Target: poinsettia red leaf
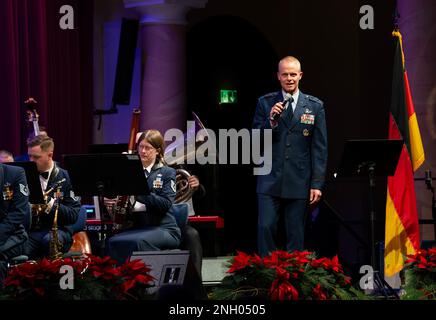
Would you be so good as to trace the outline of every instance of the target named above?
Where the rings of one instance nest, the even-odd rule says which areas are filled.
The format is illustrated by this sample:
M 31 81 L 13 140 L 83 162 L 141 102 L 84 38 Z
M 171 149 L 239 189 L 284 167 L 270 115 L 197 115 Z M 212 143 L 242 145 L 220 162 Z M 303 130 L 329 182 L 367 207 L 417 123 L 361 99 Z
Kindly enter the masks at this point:
M 290 290 L 292 294 L 292 300 L 298 300 L 299 298 L 299 294 L 295 287 L 290 284 L 289 283 Z
M 279 294 L 278 289 L 279 285 L 279 281 L 280 280 L 276 279 L 272 282 L 269 293 L 271 300 L 279 300 Z
M 123 294 L 124 293 L 125 293 L 133 287 L 134 287 L 134 286 L 136 282 L 134 279 L 132 279 L 125 281 L 121 286 Z
M 428 261 L 424 258 L 426 257 L 420 256 L 419 261 L 422 263 L 426 264 L 427 262 Z
M 322 264 L 322 259 L 318 259 L 316 260 L 312 260 L 310 263 L 310 264 L 313 268 L 317 268 L 321 266 Z
M 45 269 L 49 267 L 50 266 L 50 262 L 44 257 L 39 264 L 39 266 L 43 269 Z
M 153 280 L 151 276 L 145 275 L 139 274 L 141 275 L 136 275 L 134 279 L 138 282 L 140 282 L 144 284 L 146 284 L 152 281 Z
M 18 286 L 16 287 L 20 286 L 21 282 L 17 279 L 13 279 L 8 277 L 4 280 L 4 285 L 5 287 L 14 286 Z
M 296 290 L 294 286 L 292 286 L 289 282 L 285 282 L 281 284 L 279 288 L 280 294 L 279 293 L 280 299 L 281 300 L 298 300 L 299 295 L 297 290 Z
M 244 269 L 245 268 L 250 265 L 251 265 L 250 256 L 246 254 L 243 252 L 237 251 L 238 255 L 234 257 L 233 258 L 233 262 L 227 273 L 232 273 L 238 270 Z
M 269 295 L 271 300 L 298 300 L 299 296 L 298 292 L 294 286 L 292 286 L 292 284 L 287 281 L 282 282 L 277 279 L 275 279 L 272 284 L 270 288 Z
M 320 300 L 327 300 L 327 296 L 326 294 L 319 283 L 313 288 L 312 292 L 315 299 Z
M 97 278 L 103 275 L 103 273 L 99 271 L 94 270 L 93 272 L 92 270 L 92 275 Z
M 254 264 L 259 265 L 263 263 L 262 257 L 261 259 L 257 254 L 254 254 L 252 258 L 251 257 L 251 262 Z
M 274 267 L 278 265 L 279 265 L 279 256 L 277 252 L 275 251 L 270 254 L 272 255 L 266 256 L 263 259 L 263 264 L 267 267 L 273 268 Z
M 288 280 L 290 275 L 289 276 L 289 272 L 284 269 L 280 267 L 276 267 L 276 274 L 278 279 L 281 280 Z
M 33 289 L 38 295 L 43 296 L 45 292 L 45 289 L 42 287 L 34 287 Z
M 133 271 L 144 269 L 145 265 L 143 261 L 139 259 L 135 259 L 135 260 L 129 262 L 126 266 L 128 268 L 132 270 Z

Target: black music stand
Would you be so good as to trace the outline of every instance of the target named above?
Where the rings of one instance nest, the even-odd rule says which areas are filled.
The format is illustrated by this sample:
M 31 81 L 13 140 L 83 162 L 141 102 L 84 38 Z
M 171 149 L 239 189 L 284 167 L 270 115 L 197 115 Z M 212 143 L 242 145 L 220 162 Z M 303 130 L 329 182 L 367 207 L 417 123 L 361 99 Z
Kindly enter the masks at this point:
M 112 198 L 116 196 L 145 195 L 149 194 L 148 185 L 139 156 L 135 154 L 80 154 L 76 155 L 63 155 L 67 170 L 68 170 L 72 185 L 75 193 L 81 196 L 98 196 L 98 203 L 101 214 L 101 231 L 104 232 L 103 224 L 110 219 L 109 215 L 104 204 L 104 197 Z M 104 242 L 107 235 L 104 233 L 102 237 L 102 250 L 104 250 Z
M 117 143 L 115 144 L 92 144 L 88 146 L 88 152 L 91 153 L 96 153 L 100 154 L 105 153 L 105 154 L 112 153 L 118 153 L 120 154 L 128 151 L 128 144 L 126 143 Z
M 36 163 L 31 161 L 25 161 L 23 162 L 15 162 L 7 163 L 7 165 L 15 166 L 20 167 L 24 169 L 29 190 L 29 203 L 36 204 L 43 204 L 45 203 L 39 177 L 39 173 L 37 169 Z
M 400 154 L 404 143 L 403 140 L 369 139 L 371 140 L 350 140 L 346 141 L 343 154 L 339 168 L 337 177 L 355 177 L 360 176 L 367 177 L 369 182 L 369 199 L 370 217 L 371 239 L 370 247 L 371 257 L 371 262 L 374 272 L 374 283 L 383 293 L 387 297 L 389 292 L 398 298 L 398 295 L 380 275 L 376 267 L 375 246 L 376 242 L 375 237 L 375 222 L 376 218 L 375 201 L 375 177 L 382 177 L 393 176 L 395 172 Z
M 431 221 L 427 220 L 423 222 L 420 219 L 420 223 L 428 223 L 432 223 L 434 227 L 434 238 L 436 241 L 436 206 L 435 189 L 432 183 L 433 179 L 431 174 L 431 170 L 426 170 L 425 173 L 425 179 L 424 179 L 428 190 L 430 190 L 432 194 L 432 217 Z

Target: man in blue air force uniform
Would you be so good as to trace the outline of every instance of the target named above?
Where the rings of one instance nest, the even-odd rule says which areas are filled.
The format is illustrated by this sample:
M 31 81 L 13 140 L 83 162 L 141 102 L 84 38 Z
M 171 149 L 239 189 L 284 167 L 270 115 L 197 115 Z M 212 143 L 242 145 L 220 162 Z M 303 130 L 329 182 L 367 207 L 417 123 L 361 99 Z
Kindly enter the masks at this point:
M 258 101 L 253 123 L 253 129 L 272 129 L 272 171 L 267 175 L 259 176 L 257 187 L 259 212 L 258 221 L 258 245 L 259 255 L 264 256 L 277 248 L 274 239 L 276 235 L 279 211 L 283 210 L 284 214 L 287 241 L 286 249 L 290 251 L 303 249 L 304 233 L 304 220 L 308 203 L 313 204 L 320 200 L 324 183 L 327 159 L 327 133 L 323 103 L 315 97 L 302 93 L 298 88 L 299 82 L 302 77 L 300 62 L 296 58 L 289 56 L 282 59 L 279 63 L 277 76 L 283 90 L 262 96 Z
M 56 186 L 58 182 L 64 179 L 66 180 L 61 184 L 58 214 L 58 237 L 62 245 L 61 252 L 67 252 L 72 244 L 73 231 L 71 227 L 77 220 L 81 205 L 78 198 L 74 195 L 69 176 L 67 171 L 59 167 L 53 160 L 54 141 L 49 137 L 44 135 L 38 135 L 28 142 L 28 152 L 30 160 L 36 163 L 40 176 L 41 187 L 44 192 Z M 56 208 L 55 203 L 56 188 L 48 195 L 47 206 L 37 217 L 33 216 L 32 227 L 29 235 L 29 239 L 26 245 L 25 252 L 32 259 L 40 257 L 49 253 L 50 231 L 53 225 L 53 220 Z
M 24 243 L 27 239 L 27 234 L 24 227 L 26 216 L 30 214 L 30 210 L 28 200 L 29 193 L 25 174 L 22 168 L 0 164 L 0 186 L 1 190 L 0 199 L 0 287 L 2 286 L 4 278 L 6 274 L 8 260 L 22 254 L 24 249 Z

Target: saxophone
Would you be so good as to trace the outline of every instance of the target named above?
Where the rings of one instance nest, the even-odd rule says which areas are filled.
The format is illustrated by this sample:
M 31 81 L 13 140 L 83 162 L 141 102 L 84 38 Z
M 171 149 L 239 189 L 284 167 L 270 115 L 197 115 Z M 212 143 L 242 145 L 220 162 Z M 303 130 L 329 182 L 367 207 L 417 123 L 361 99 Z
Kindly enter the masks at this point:
M 32 219 L 30 220 L 32 221 L 31 226 L 32 224 L 31 229 L 34 230 L 39 228 L 39 224 L 40 216 L 44 213 L 49 214 L 51 208 L 48 207 L 48 197 L 50 193 L 57 190 L 66 179 L 64 178 L 55 183 L 53 187 L 43 193 L 44 204 L 31 204 Z
M 53 260 L 59 259 L 62 255 L 62 244 L 59 239 L 58 236 L 58 226 L 57 222 L 59 206 L 60 194 L 61 185 L 58 185 L 55 195 L 56 199 L 55 200 L 56 209 L 55 210 L 54 218 L 50 236 L 49 250 L 50 252 L 50 259 Z

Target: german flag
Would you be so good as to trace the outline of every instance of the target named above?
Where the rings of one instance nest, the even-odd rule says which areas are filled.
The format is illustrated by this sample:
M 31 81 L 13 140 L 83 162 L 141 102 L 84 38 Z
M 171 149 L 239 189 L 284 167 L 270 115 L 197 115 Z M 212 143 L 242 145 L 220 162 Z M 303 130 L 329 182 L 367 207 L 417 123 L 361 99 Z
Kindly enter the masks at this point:
M 395 30 L 393 34 L 395 45 L 395 49 L 393 70 L 392 91 L 389 126 L 389 139 L 404 139 L 404 144 L 394 176 L 388 178 L 388 185 L 386 207 L 385 240 L 385 275 L 391 276 L 402 270 L 406 255 L 413 254 L 419 249 L 419 227 L 413 173 L 421 166 L 425 159 L 419 128 L 410 90 L 402 45 L 402 37 L 399 31 Z

